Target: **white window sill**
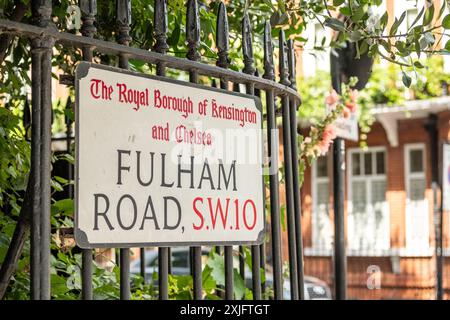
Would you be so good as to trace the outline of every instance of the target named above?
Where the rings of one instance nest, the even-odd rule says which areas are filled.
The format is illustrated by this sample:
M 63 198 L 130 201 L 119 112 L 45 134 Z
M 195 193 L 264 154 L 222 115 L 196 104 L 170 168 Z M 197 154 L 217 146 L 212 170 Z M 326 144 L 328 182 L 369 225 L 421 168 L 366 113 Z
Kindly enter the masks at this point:
M 434 248 L 430 247 L 426 248 L 417 249 L 413 248 L 393 248 L 382 250 L 368 250 L 346 249 L 346 255 L 350 257 L 391 257 L 395 256 L 402 257 L 432 257 L 435 252 Z M 312 257 L 328 256 L 332 256 L 333 252 L 333 249 L 322 249 L 310 247 L 304 248 L 304 255 Z M 450 248 L 443 250 L 443 256 L 450 256 Z

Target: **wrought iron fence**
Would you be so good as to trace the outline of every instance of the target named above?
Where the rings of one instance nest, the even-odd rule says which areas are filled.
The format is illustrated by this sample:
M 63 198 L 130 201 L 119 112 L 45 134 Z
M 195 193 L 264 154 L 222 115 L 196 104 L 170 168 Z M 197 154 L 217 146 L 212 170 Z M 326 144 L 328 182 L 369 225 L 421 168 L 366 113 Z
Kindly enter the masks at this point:
M 248 95 L 260 95 L 263 91 L 265 98 L 265 116 L 268 143 L 267 156 L 278 168 L 279 141 L 271 133 L 278 129 L 276 119 L 281 113 L 283 140 L 283 159 L 285 174 L 286 210 L 288 231 L 289 279 L 291 299 L 304 299 L 304 285 L 300 201 L 298 172 L 297 123 L 296 111 L 300 104 L 300 97 L 296 90 L 295 57 L 292 39 L 286 41 L 283 29 L 279 33 L 279 58 L 278 67 L 279 81 L 275 82 L 274 53 L 270 22 L 266 22 L 264 32 L 264 75 L 259 77 L 255 68 L 252 41 L 252 29 L 248 15 L 244 15 L 242 22 L 242 46 L 244 61 L 243 73 L 229 70 L 229 35 L 226 6 L 221 2 L 217 14 L 216 46 L 217 50 L 217 67 L 203 63 L 199 52 L 200 36 L 200 24 L 197 0 L 187 0 L 186 37 L 188 52 L 185 59 L 167 55 L 167 4 L 165 0 L 154 0 L 154 37 L 156 41 L 152 51 L 133 47 L 130 35 L 131 13 L 131 0 L 117 0 L 117 43 L 95 39 L 96 31 L 95 21 L 97 12 L 95 0 L 79 0 L 82 17 L 81 36 L 58 31 L 52 21 L 52 0 L 35 0 L 31 2 L 34 25 L 0 19 L 0 33 L 29 38 L 32 64 L 32 86 L 31 112 L 25 112 L 25 121 L 31 128 L 31 173 L 27 195 L 31 209 L 31 299 L 51 299 L 50 274 L 50 246 L 51 234 L 50 225 L 51 187 L 52 99 L 51 92 L 52 62 L 53 48 L 56 43 L 81 49 L 84 61 L 93 61 L 94 52 L 118 56 L 119 68 L 129 69 L 129 59 L 135 59 L 156 66 L 156 75 L 167 76 L 166 70 L 172 69 L 189 72 L 189 82 L 198 83 L 200 75 L 220 80 L 220 89 L 229 90 L 229 84 L 244 84 Z M 273 274 L 274 299 L 283 299 L 282 241 L 280 219 L 280 202 L 278 169 L 269 176 L 270 210 L 270 251 Z M 251 247 L 253 299 L 261 299 L 266 286 L 261 281 L 260 268 L 268 264 L 264 244 Z M 159 299 L 168 299 L 168 277 L 171 271 L 170 263 L 171 247 L 158 247 L 158 277 Z M 195 246 L 190 249 L 194 299 L 202 299 L 202 247 Z M 119 255 L 120 277 L 120 299 L 130 299 L 130 249 L 121 247 Z M 82 249 L 82 299 L 93 299 L 92 271 L 93 250 Z M 216 249 L 225 255 L 225 275 L 224 298 L 233 300 L 233 246 Z M 67 119 L 66 143 L 68 151 L 72 138 L 71 121 Z M 145 275 L 145 250 L 141 247 L 141 274 Z M 240 247 L 240 274 L 245 274 L 245 266 L 242 255 L 244 249 Z M 72 166 L 67 166 L 67 179 L 73 179 Z M 73 188 L 69 185 L 68 195 L 73 198 Z M 73 106 L 70 101 L 66 107 Z

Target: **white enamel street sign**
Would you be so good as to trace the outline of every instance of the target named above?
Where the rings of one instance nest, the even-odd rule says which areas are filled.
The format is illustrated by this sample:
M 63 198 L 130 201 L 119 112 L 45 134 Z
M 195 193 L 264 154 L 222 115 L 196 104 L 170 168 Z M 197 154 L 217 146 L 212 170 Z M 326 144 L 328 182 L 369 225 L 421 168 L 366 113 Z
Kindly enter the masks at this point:
M 341 116 L 334 121 L 333 124 L 335 128 L 336 135 L 344 139 L 355 141 L 359 141 L 358 126 L 358 120 L 356 112 L 350 112 L 348 118 Z M 327 105 L 327 113 L 331 112 L 330 106 Z
M 443 210 L 446 211 L 450 211 L 450 144 L 445 143 L 444 145 L 443 143 L 443 170 L 442 174 L 443 174 L 442 178 L 443 188 L 442 193 L 443 191 Z
M 76 163 L 75 238 L 78 245 L 83 248 L 106 247 L 128 247 L 158 245 L 231 244 L 256 244 L 262 242 L 265 228 L 263 186 L 261 102 L 258 98 L 159 77 L 147 76 L 115 68 L 81 62 L 76 71 Z

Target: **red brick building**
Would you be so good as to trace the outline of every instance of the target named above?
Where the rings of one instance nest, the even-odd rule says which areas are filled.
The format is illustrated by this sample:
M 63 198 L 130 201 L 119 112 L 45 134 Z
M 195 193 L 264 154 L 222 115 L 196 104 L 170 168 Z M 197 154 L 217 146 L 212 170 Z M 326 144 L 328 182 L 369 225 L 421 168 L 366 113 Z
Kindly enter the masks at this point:
M 436 115 L 440 151 L 442 143 L 450 141 L 450 97 L 408 102 L 405 106 L 374 108 L 375 122 L 367 139 L 368 149 L 363 149 L 355 142 L 346 141 L 345 218 L 345 229 L 348 260 L 348 298 L 353 299 L 377 299 L 406 298 L 434 299 L 436 294 L 435 287 L 436 280 L 435 231 L 433 215 L 432 167 L 440 164 L 431 162 L 430 135 L 426 128 L 430 115 Z M 332 153 L 319 159 L 306 172 L 301 192 L 303 240 L 305 249 L 305 273 L 323 279 L 333 286 L 333 263 L 332 258 L 334 226 L 333 221 L 332 178 Z M 450 226 L 449 213 L 445 211 L 443 224 L 444 270 L 444 286 L 446 298 L 450 298 Z

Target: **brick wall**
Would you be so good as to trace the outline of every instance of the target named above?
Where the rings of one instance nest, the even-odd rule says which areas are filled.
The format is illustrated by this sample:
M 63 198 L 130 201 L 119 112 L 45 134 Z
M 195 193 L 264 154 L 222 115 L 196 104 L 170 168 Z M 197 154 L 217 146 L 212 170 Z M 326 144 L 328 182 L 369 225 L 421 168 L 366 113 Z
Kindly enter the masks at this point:
M 348 288 L 349 298 L 387 298 L 433 299 L 435 295 L 435 260 L 433 256 L 419 257 L 402 257 L 398 258 L 384 257 L 348 257 Z M 368 135 L 367 141 L 368 147 L 382 146 L 386 147 L 386 160 L 387 191 L 386 198 L 389 207 L 390 227 L 390 242 L 391 248 L 403 248 L 405 244 L 406 233 L 405 220 L 406 194 L 405 185 L 404 146 L 409 143 L 424 143 L 426 161 L 425 165 L 426 175 L 426 187 L 425 196 L 429 204 L 429 225 L 430 247 L 434 247 L 433 198 L 431 187 L 431 162 L 429 146 L 429 136 L 424 126 L 427 118 L 411 119 L 399 120 L 398 127 L 399 145 L 395 147 L 390 147 L 384 128 L 378 123 L 374 124 L 372 130 Z M 313 200 L 311 194 L 311 172 L 309 168 L 305 173 L 305 179 L 301 190 L 302 206 L 302 226 L 305 247 L 312 247 L 312 231 L 311 214 Z M 332 261 L 330 257 L 305 256 L 305 274 L 316 276 L 326 281 L 332 286 L 333 282 Z M 450 141 L 450 110 L 438 114 L 438 121 L 440 144 L 444 141 Z M 370 276 L 366 269 L 371 265 L 376 265 L 380 267 L 381 286 L 380 290 L 369 290 L 366 283 Z M 444 247 L 450 247 L 449 213 L 444 213 Z M 330 208 L 332 209 L 332 170 L 331 155 L 329 161 L 330 195 Z M 444 278 L 450 277 L 450 257 L 447 257 Z M 346 149 L 358 147 L 358 143 L 346 142 Z M 447 280 L 444 284 L 450 297 L 450 284 Z M 347 189 L 346 191 L 345 215 L 347 216 Z

